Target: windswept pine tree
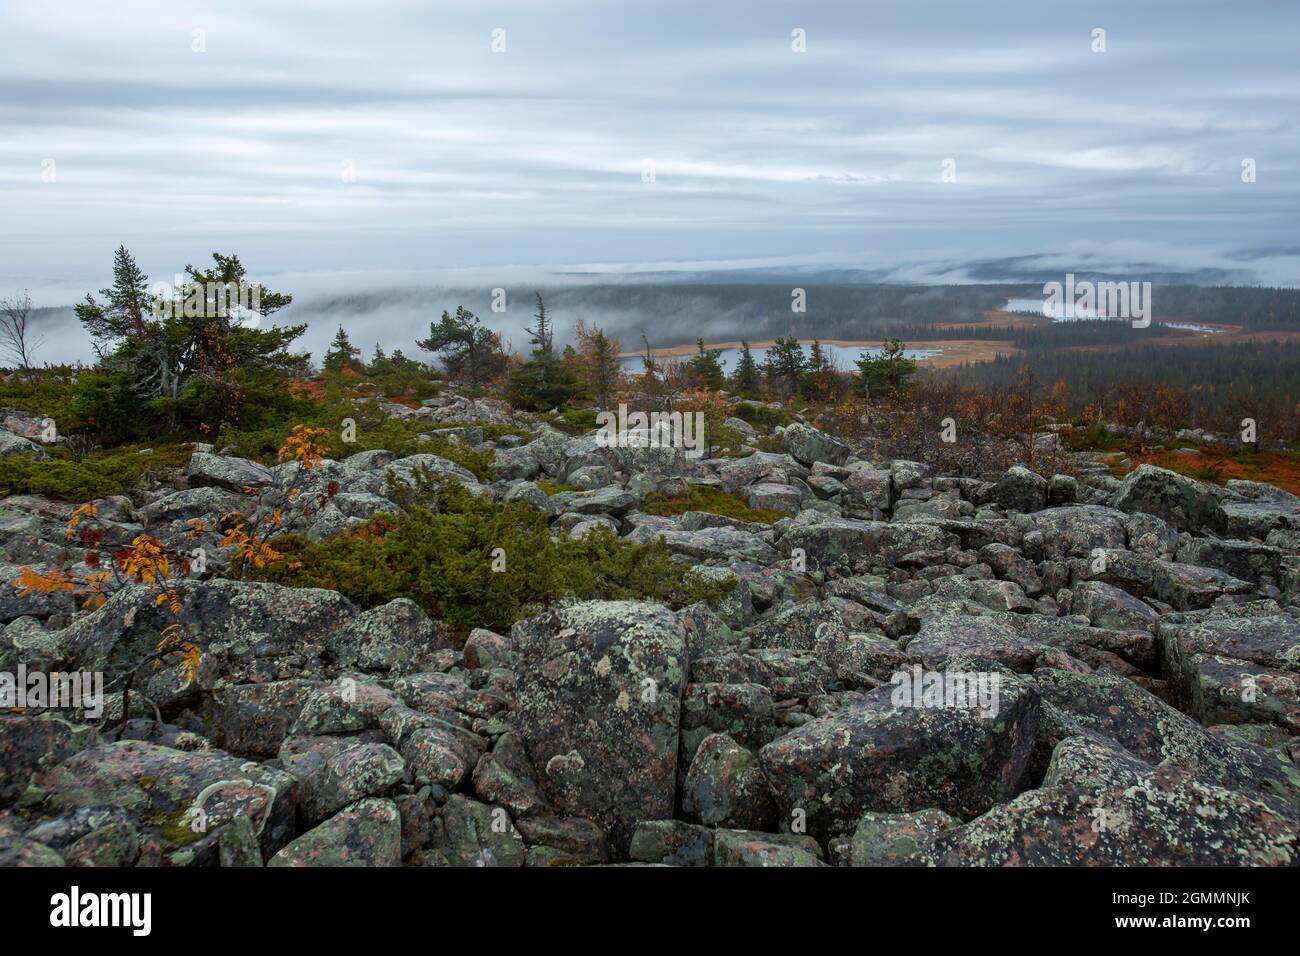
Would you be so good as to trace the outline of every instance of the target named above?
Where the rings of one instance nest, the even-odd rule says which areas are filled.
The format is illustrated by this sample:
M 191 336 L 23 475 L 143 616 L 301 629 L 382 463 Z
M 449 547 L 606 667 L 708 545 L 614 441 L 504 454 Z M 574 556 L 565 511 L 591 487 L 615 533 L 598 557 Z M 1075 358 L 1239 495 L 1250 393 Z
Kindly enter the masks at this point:
M 482 385 L 502 373 L 506 366 L 506 358 L 499 335 L 486 327 L 472 311 L 458 305 L 454 316 L 444 310 L 439 323 L 430 323 L 430 336 L 416 343 L 420 349 L 433 353 L 443 365 L 450 380 L 465 382 L 472 385 Z
M 288 352 L 288 345 L 304 333 L 306 325 L 263 327 L 263 321 L 293 301 L 290 295 L 274 292 L 248 279 L 238 256 L 213 253 L 214 266 L 206 271 L 186 266 L 187 281 L 169 296 L 150 296 L 148 276 L 123 246 L 114 255 L 112 286 L 101 290 L 102 302 L 90 294 L 74 311 L 92 339 L 100 361 L 94 374 L 79 378 L 73 414 L 101 425 L 109 418 L 127 426 L 133 414 L 123 406 L 130 396 L 147 407 L 145 417 L 158 414 L 173 429 L 183 421 L 212 425 L 238 415 L 254 395 L 272 388 L 271 379 L 303 366 L 306 356 Z M 142 418 L 138 405 L 133 417 Z

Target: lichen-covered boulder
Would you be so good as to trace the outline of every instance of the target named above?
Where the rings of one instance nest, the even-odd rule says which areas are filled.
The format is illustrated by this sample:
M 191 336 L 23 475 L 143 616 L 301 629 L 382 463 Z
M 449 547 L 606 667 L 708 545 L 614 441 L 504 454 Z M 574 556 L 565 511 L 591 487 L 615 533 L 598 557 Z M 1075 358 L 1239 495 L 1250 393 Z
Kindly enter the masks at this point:
M 842 481 L 844 488 L 842 499 L 842 509 L 845 517 L 879 521 L 890 509 L 893 501 L 893 486 L 891 472 L 887 469 L 878 469 L 855 463 L 850 472 Z
M 686 686 L 681 705 L 680 730 L 683 758 L 688 762 L 704 738 L 714 733 L 726 733 L 745 746 L 761 746 L 772 738 L 776 721 L 774 705 L 770 690 L 762 685 L 750 683 L 691 683 Z
M 210 688 L 218 674 L 232 683 L 295 678 L 323 668 L 322 652 L 331 635 L 359 614 L 357 607 L 335 591 L 218 579 L 188 583 L 181 589 L 182 612 L 178 620 L 184 634 L 201 648 L 198 687 Z M 159 633 L 174 622 L 166 606 L 158 606 L 156 596 L 147 586 L 137 585 L 118 591 L 102 607 L 73 621 L 59 636 L 80 669 L 118 671 L 143 659 L 156 648 Z M 178 684 L 174 669 L 168 667 L 158 673 L 172 685 Z
M 638 862 L 682 866 L 713 866 L 714 830 L 675 819 L 643 821 L 637 824 L 631 837 L 628 852 L 630 859 Z
M 1186 681 L 1185 660 L 1193 654 L 1221 655 L 1271 668 L 1300 672 L 1300 620 L 1289 615 L 1276 614 L 1256 617 L 1209 617 L 1204 619 L 1162 622 L 1157 629 L 1157 636 L 1167 674 L 1179 682 Z
M 53 713 L 40 714 L 0 714 L 0 807 L 6 807 L 18 801 L 37 775 L 56 766 L 75 753 L 100 743 L 99 735 L 93 727 L 71 722 Z
M 879 866 L 934 866 L 935 862 L 931 846 L 940 835 L 958 825 L 961 821 L 940 810 L 926 809 L 914 812 L 897 814 L 869 812 L 862 815 L 849 843 L 847 865 L 858 867 Z
M 1252 584 L 1238 579 L 1220 570 L 1175 562 L 1157 561 L 1154 565 L 1153 586 L 1155 597 L 1179 611 L 1207 608 L 1223 595 L 1247 594 L 1253 590 Z
M 776 810 L 766 780 L 753 753 L 725 734 L 714 734 L 705 738 L 696 750 L 682 789 L 682 809 L 703 824 L 742 829 L 770 829 L 775 822 Z
M 783 554 L 792 555 L 796 549 L 801 549 L 811 570 L 881 558 L 894 559 L 913 552 L 941 551 L 960 544 L 959 537 L 936 523 L 912 523 L 892 524 L 882 521 L 867 521 L 829 516 L 812 511 L 804 511 L 784 528 L 779 546 Z
M 331 634 L 327 645 L 332 663 L 340 667 L 355 667 L 367 671 L 387 672 L 409 670 L 426 664 L 435 652 L 452 648 L 451 644 L 435 622 L 417 605 L 408 598 L 398 598 L 361 613 Z
M 722 560 L 735 559 L 766 565 L 774 564 L 781 557 L 773 547 L 756 534 L 733 527 L 709 527 L 692 531 L 678 530 L 656 531 L 652 529 L 639 529 L 628 537 L 633 541 L 652 541 L 662 536 L 664 543 L 672 553 L 699 560 L 718 559 Z
M 1023 513 L 1042 511 L 1047 505 L 1047 481 L 1043 477 L 1032 472 L 1022 466 L 1016 465 L 1008 469 L 989 491 L 989 498 L 1008 511 Z
M 284 847 L 269 860 L 267 865 L 274 867 L 356 867 L 387 867 L 401 865 L 401 817 L 396 805 L 389 799 L 365 798 L 349 806 Z
M 395 460 L 384 468 L 386 478 L 397 482 L 414 483 L 417 474 L 423 473 L 435 478 L 451 478 L 469 486 L 478 485 L 478 480 L 474 474 L 467 469 L 445 458 L 431 454 L 417 454 Z
M 291 737 L 286 740 L 279 753 L 282 766 L 300 782 L 298 789 L 300 812 L 309 825 L 319 822 L 362 797 L 384 795 L 404 777 L 405 763 L 400 754 L 387 744 L 350 737 Z
M 450 865 L 473 867 L 523 867 L 526 855 L 523 839 L 504 808 L 495 808 L 455 793 L 449 798 L 442 811 L 443 835 L 442 851 Z
M 150 528 L 172 521 L 187 521 L 193 518 L 201 519 L 209 526 L 214 526 L 221 516 L 237 510 L 245 504 L 247 499 L 243 495 L 222 488 L 209 486 L 184 489 L 165 496 L 139 509 L 138 516 L 145 526 Z
M 141 838 L 140 864 L 158 865 L 166 860 L 176 866 L 214 862 L 224 827 L 236 815 L 249 817 L 263 852 L 270 855 L 286 843 L 292 833 L 296 787 L 293 777 L 281 770 L 235 758 L 217 751 L 185 752 L 142 741 L 127 740 L 82 750 L 43 776 L 37 781 L 46 794 L 40 812 L 54 817 L 93 807 L 116 807 L 125 810 Z
M 898 706 L 890 699 L 898 688 L 886 686 L 867 694 L 863 702 L 807 723 L 764 747 L 758 755 L 784 818 L 801 811 L 810 834 L 825 836 L 850 829 L 865 811 L 901 812 L 934 807 L 967 819 L 1014 794 L 1033 747 L 1040 701 L 1033 684 L 997 673 L 999 681 L 998 701 L 993 714 L 954 700 L 954 706 L 926 706 L 918 690 L 914 704 Z
M 1228 540 L 1205 538 L 1193 538 L 1177 548 L 1176 559 L 1181 563 L 1194 566 L 1214 568 L 1237 578 L 1259 584 L 1267 580 L 1276 581 L 1285 553 L 1283 549 L 1252 541 Z
M 1209 730 L 1129 680 L 1101 672 L 1088 674 L 1045 668 L 1033 676 L 1046 702 L 1054 705 L 1079 725 L 1109 738 L 1136 757 L 1153 766 L 1165 762 L 1188 771 L 1198 779 L 1214 785 L 1254 795 L 1279 808 L 1292 807 L 1291 814 L 1300 799 L 1300 772 L 1272 753 L 1247 741 Z
M 190 487 L 215 487 L 242 494 L 246 488 L 259 488 L 273 483 L 274 475 L 270 469 L 250 459 L 217 455 L 203 452 L 194 452 L 191 457 L 187 470 Z
M 1180 530 L 1198 534 L 1206 530 L 1222 535 L 1226 532 L 1227 520 L 1222 506 L 1225 495 L 1222 489 L 1159 467 L 1143 464 L 1126 476 L 1120 487 L 1111 497 L 1110 506 L 1129 513 L 1142 512 L 1159 517 Z
M 1064 738 L 1056 745 L 1042 783 L 1042 787 L 1068 787 L 1095 789 L 1138 784 L 1151 773 L 1151 766 L 1129 753 L 1117 744 L 1102 738 L 1079 735 Z
M 770 509 L 794 515 L 799 513 L 805 492 L 793 485 L 770 482 L 760 482 L 746 488 L 748 506 L 757 509 Z
M 1289 615 L 1280 614 L 1260 617 L 1220 617 L 1199 621 L 1161 623 L 1157 630 L 1165 672 L 1184 709 L 1204 723 L 1273 723 L 1300 734 L 1300 621 Z
M 742 830 L 720 829 L 714 833 L 714 865 L 724 867 L 818 867 L 827 865 L 820 859 L 821 851 L 815 840 L 793 834 L 777 834 Z
M 0 558 L 0 622 L 13 622 L 24 617 L 43 619 L 60 618 L 66 621 L 77 609 L 78 603 L 73 595 L 61 590 L 45 591 L 34 589 L 23 592 L 13 586 L 13 582 L 27 569 L 38 575 L 43 575 L 55 569 L 55 565 L 42 562 L 32 562 L 21 565 L 9 563 Z M 5 658 L 14 656 L 6 653 Z M 28 662 L 31 658 L 22 658 Z
M 797 422 L 787 427 L 782 434 L 783 445 L 786 451 L 803 465 L 810 466 L 818 462 L 825 462 L 834 465 L 842 465 L 850 457 L 851 449 L 846 443 L 805 423 Z
M 476 793 L 487 802 L 506 806 L 516 817 L 539 812 L 546 806 L 546 800 L 536 780 L 536 773 L 528 758 L 522 740 L 516 732 L 502 734 L 492 751 L 481 756 L 473 772 L 473 782 Z
M 1195 654 L 1186 660 L 1184 676 L 1187 712 L 1206 724 L 1274 723 L 1291 734 L 1300 734 L 1300 673 L 1267 668 L 1225 656 Z
M 5 428 L 0 428 L 0 456 L 6 457 L 25 455 L 37 460 L 44 460 L 49 457 L 47 452 L 39 445 L 27 438 L 17 434 Z
M 922 662 L 929 667 L 942 667 L 948 660 L 961 657 L 1002 666 L 1020 672 L 1032 671 L 1034 661 L 1047 648 L 1045 644 L 1024 638 L 1009 622 L 1002 620 L 1000 615 L 982 616 L 943 615 L 926 620 L 918 633 L 902 646 L 908 657 Z
M 315 681 L 291 679 L 251 684 L 231 684 L 218 687 L 203 702 L 191 729 L 211 736 L 216 745 L 234 755 L 261 758 L 274 757 L 297 720 L 306 701 L 317 688 Z
M 1263 540 L 1272 532 L 1278 530 L 1300 530 L 1300 497 L 1266 483 L 1232 479 L 1226 485 L 1227 495 L 1221 506 L 1225 520 L 1225 535 L 1231 538 L 1257 538 Z
M 729 460 L 718 470 L 718 477 L 727 491 L 735 491 L 761 480 L 779 480 L 783 483 L 793 477 L 804 478 L 809 476 L 808 469 L 791 456 L 766 452 L 756 452 L 746 457 Z
M 573 817 L 537 816 L 518 820 L 516 824 L 526 844 L 536 847 L 546 847 L 554 850 L 571 860 L 585 864 L 606 862 L 610 856 L 604 830 L 594 821 Z
M 660 605 L 623 601 L 595 601 L 571 605 L 516 623 L 511 633 L 517 655 L 516 724 L 546 795 L 560 812 L 594 819 L 609 827 L 614 844 L 625 848 L 637 821 L 671 818 L 674 804 L 682 696 L 689 670 L 686 636 L 678 617 Z
M 502 448 L 497 450 L 494 456 L 493 467 L 501 478 L 531 480 L 544 473 L 553 475 L 557 470 L 564 453 L 566 439 L 562 435 L 546 434 L 526 444 L 513 448 Z
M 1001 580 L 1015 583 L 1028 595 L 1039 594 L 1042 590 L 1041 578 L 1034 564 L 1026 559 L 1019 551 L 1007 545 L 995 542 L 984 546 L 979 552 L 980 561 L 989 565 L 996 577 Z
M 17 834 L 0 834 L 0 867 L 62 867 L 66 865 L 65 859 L 54 849 L 37 841 L 29 839 Z
M 1148 630 L 1157 622 L 1159 616 L 1153 608 L 1119 588 L 1099 580 L 1080 582 L 1073 590 L 1073 612 L 1085 616 L 1093 626 L 1118 630 Z
M 941 865 L 986 866 L 1029 865 L 1153 866 L 1160 865 L 1204 866 L 1293 865 L 1300 854 L 1300 830 L 1295 823 L 1248 796 L 1199 781 L 1175 770 L 1149 774 L 1140 784 L 1088 790 L 1052 786 L 1029 791 L 973 821 L 949 831 L 936 840 L 931 850 Z

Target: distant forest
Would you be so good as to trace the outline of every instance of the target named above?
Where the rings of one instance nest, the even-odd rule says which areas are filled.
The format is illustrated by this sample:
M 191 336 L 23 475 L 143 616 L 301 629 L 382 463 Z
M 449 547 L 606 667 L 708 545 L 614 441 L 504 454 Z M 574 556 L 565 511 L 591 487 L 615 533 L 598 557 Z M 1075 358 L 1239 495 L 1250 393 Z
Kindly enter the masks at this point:
M 1195 332 L 1158 326 L 1161 321 L 1239 325 L 1254 330 L 1300 329 L 1300 290 L 1274 287 L 1157 285 L 1152 293 L 1154 323 L 1149 330 L 1134 330 L 1125 322 L 1059 322 L 1045 329 L 1019 330 L 984 318 L 1013 298 L 1042 298 L 1042 285 L 1008 284 L 974 285 L 822 284 L 792 278 L 789 284 L 763 283 L 722 284 L 658 283 L 557 287 L 546 294 L 558 316 L 571 309 L 609 314 L 609 331 L 632 343 L 643 329 L 653 345 L 664 346 L 694 341 L 701 333 L 714 342 L 744 337 L 754 341 L 792 335 L 801 339 L 852 340 L 896 337 L 913 342 L 963 338 L 1011 340 L 1023 348 L 1130 342 L 1139 331 L 1142 337 L 1191 335 Z M 805 289 L 807 312 L 791 312 L 791 288 Z M 643 321 L 633 316 L 653 317 Z
M 994 390 L 1012 387 L 1021 368 L 1027 365 L 1045 387 L 1064 379 L 1072 397 L 1071 413 L 1078 414 L 1084 405 L 1117 394 L 1122 387 L 1138 383 L 1149 390 L 1164 386 L 1178 391 L 1185 403 L 1188 422 L 1221 430 L 1235 429 L 1243 416 L 1253 416 L 1261 422 L 1289 423 L 1277 431 L 1290 431 L 1300 416 L 1300 342 L 1246 342 L 1224 344 L 1140 345 L 1122 349 L 1057 351 L 1038 349 L 1020 355 L 1000 357 L 990 362 L 965 365 L 934 374 L 954 376 L 959 382 Z

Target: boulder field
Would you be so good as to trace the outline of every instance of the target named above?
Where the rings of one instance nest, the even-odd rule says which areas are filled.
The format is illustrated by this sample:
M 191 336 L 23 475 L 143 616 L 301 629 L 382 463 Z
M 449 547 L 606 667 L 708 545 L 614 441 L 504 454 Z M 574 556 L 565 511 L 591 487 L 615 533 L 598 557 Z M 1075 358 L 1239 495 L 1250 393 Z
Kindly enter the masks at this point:
M 678 608 L 634 600 L 575 601 L 528 613 L 506 633 L 455 634 L 405 598 L 365 610 L 335 591 L 231 580 L 214 531 L 194 541 L 192 518 L 214 528 L 247 489 L 274 482 L 281 470 L 205 450 L 194 454 L 184 481 L 139 499 L 98 502 L 110 544 L 146 532 L 177 548 L 203 547 L 211 556 L 182 613 L 202 652 L 196 681 L 183 686 L 169 667 L 147 677 L 125 723 L 57 709 L 0 713 L 0 865 L 279 866 L 552 866 L 627 863 L 693 866 L 1296 865 L 1300 853 L 1300 497 L 1247 481 L 1217 487 L 1145 464 L 1120 481 L 1098 467 L 1045 476 L 1021 466 L 983 477 L 937 475 L 921 462 L 875 460 L 803 422 L 784 428 L 779 448 L 739 458 L 689 458 L 677 448 L 612 447 L 540 426 L 531 440 L 488 443 L 471 423 L 509 419 L 509 410 L 459 398 L 415 412 L 470 445 L 494 447 L 497 477 L 487 482 L 442 457 L 365 452 L 295 477 L 324 507 L 287 514 L 288 525 L 319 541 L 395 508 L 388 479 L 426 468 L 495 501 L 521 500 L 545 512 L 554 534 L 579 535 L 601 526 L 632 542 L 662 539 L 675 559 L 728 586 L 721 601 Z M 156 639 L 166 618 L 145 586 L 116 589 L 101 608 L 83 611 L 69 594 L 0 591 L 0 669 L 109 671 Z M 72 506 L 22 495 L 0 501 L 0 576 L 81 560 L 62 532 Z M 784 516 L 767 525 L 697 511 L 670 517 L 643 511 L 649 493 L 681 493 L 694 483 L 733 493 Z M 537 482 L 561 482 L 581 490 L 547 494 Z M 105 715 L 121 714 L 121 694 L 109 694 Z

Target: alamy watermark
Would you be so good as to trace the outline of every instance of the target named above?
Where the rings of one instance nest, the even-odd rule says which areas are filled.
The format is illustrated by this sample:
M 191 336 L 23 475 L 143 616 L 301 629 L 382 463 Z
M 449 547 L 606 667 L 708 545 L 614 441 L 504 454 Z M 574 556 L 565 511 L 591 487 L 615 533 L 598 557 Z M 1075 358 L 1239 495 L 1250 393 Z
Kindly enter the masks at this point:
M 16 673 L 0 670 L 0 709 L 15 708 L 31 708 L 35 709 L 58 708 L 84 711 L 86 718 L 97 719 L 102 716 L 104 707 L 103 672 L 58 672 L 28 671 L 25 664 L 19 663 Z
M 891 676 L 890 683 L 894 685 L 890 702 L 896 707 L 977 709 L 983 718 L 996 717 L 999 711 L 1001 674 L 994 672 L 927 671 L 917 664 L 909 671 L 900 669 Z
M 1150 326 L 1152 310 L 1152 282 L 1095 282 L 1088 280 L 1076 281 L 1074 273 L 1066 273 L 1065 282 L 1046 282 L 1043 287 L 1044 301 L 1041 313 L 1046 317 L 1061 320 L 1086 319 L 1131 319 L 1133 328 L 1145 328 Z
M 67 893 L 56 893 L 50 897 L 51 910 L 49 920 L 51 926 L 59 928 L 100 927 L 116 927 L 129 928 L 136 937 L 149 936 L 151 931 L 152 895 L 147 892 L 120 893 L 81 891 L 78 885 L 73 885 Z
M 620 404 L 617 411 L 603 411 L 597 414 L 598 431 L 596 440 L 599 447 L 672 447 L 683 448 L 687 458 L 698 458 L 704 453 L 704 412 L 658 412 L 628 411 L 626 404 Z

